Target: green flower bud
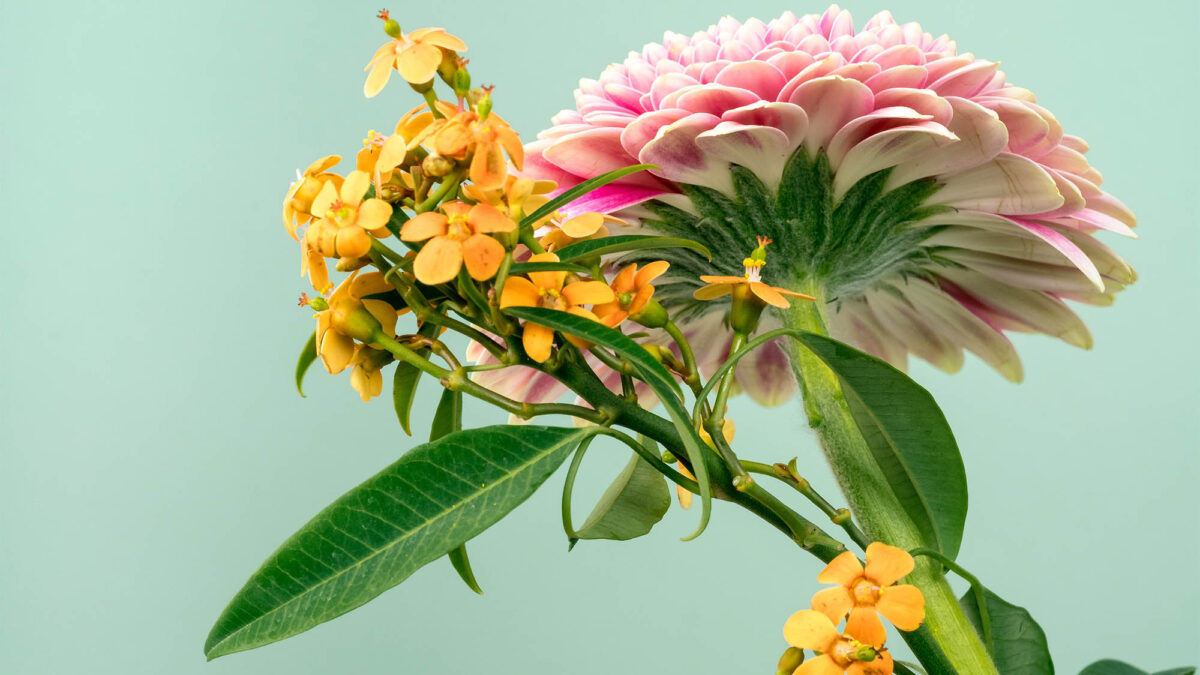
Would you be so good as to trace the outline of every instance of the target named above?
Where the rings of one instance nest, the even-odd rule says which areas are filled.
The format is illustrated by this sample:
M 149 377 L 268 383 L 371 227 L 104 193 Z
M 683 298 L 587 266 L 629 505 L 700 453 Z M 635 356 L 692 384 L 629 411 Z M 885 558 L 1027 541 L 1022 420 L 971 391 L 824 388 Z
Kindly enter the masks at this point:
M 735 284 L 731 290 L 732 302 L 729 318 L 730 325 L 735 332 L 750 336 L 756 329 L 763 310 L 767 305 L 751 291 L 750 284 Z
M 451 84 L 456 93 L 461 95 L 470 90 L 471 80 L 470 74 L 465 67 L 459 67 L 454 74 L 453 80 Z
M 401 26 L 393 19 L 389 18 L 384 21 L 384 30 L 386 34 L 393 38 L 398 38 L 402 35 Z
M 791 675 L 805 661 L 804 651 L 796 647 L 789 647 L 783 654 L 778 662 L 777 675 Z
M 669 322 L 670 318 L 667 312 L 656 299 L 650 298 L 638 313 L 630 315 L 631 319 L 643 326 L 650 328 L 660 328 L 664 326 Z
M 424 174 L 431 177 L 440 178 L 449 174 L 455 168 L 455 161 L 444 156 L 431 154 L 426 157 L 422 162 L 421 167 Z

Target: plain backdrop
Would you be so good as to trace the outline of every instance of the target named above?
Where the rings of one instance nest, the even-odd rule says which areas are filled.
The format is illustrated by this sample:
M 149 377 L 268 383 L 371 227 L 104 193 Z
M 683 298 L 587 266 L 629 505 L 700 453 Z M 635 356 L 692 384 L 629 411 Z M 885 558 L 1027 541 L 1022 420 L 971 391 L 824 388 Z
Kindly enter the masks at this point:
M 563 474 L 470 548 L 485 597 L 472 595 L 442 561 L 349 615 L 279 644 L 205 664 L 201 646 L 212 622 L 247 577 L 280 542 L 332 499 L 391 462 L 413 443 L 397 427 L 388 397 L 363 405 L 343 377 L 313 369 L 304 400 L 290 384 L 295 357 L 312 325 L 311 311 L 296 308 L 298 254 L 280 223 L 280 202 L 295 169 L 328 152 L 352 156 L 368 128 L 387 131 L 416 98 L 396 83 L 369 102 L 362 97 L 363 66 L 383 39 L 373 2 L 6 2 L 0 13 L 0 192 L 2 208 L 0 355 L 0 672 L 17 674 L 448 673 L 768 673 L 784 646 L 779 628 L 790 613 L 807 605 L 820 566 L 752 517 L 720 507 L 700 540 L 682 544 L 697 515 L 674 510 L 649 537 L 628 543 L 584 542 L 568 555 L 556 508 Z M 1140 241 L 1105 239 L 1137 267 L 1142 278 L 1110 308 L 1081 308 L 1097 342 L 1089 353 L 1044 337 L 1015 337 L 1026 364 L 1027 382 L 1011 385 L 971 357 L 961 373 L 948 376 L 918 363 L 911 373 L 937 396 L 956 431 L 970 477 L 971 512 L 960 560 L 1002 596 L 1029 609 L 1044 627 L 1062 674 L 1100 657 L 1118 656 L 1152 669 L 1198 662 L 1198 602 L 1197 252 L 1197 6 L 1194 2 L 892 1 L 888 4 L 850 1 L 858 26 L 881 8 L 957 39 L 961 51 L 1000 61 L 1011 82 L 1033 89 L 1071 133 L 1087 138 L 1108 187 L 1140 214 Z M 576 82 L 669 30 L 692 33 L 730 12 L 741 18 L 822 11 L 825 6 L 764 0 L 459 2 L 391 6 L 405 29 L 439 24 L 468 41 L 476 81 L 495 83 L 496 109 L 530 140 L 570 98 Z M 745 454 L 772 461 L 797 455 L 814 483 L 835 491 L 797 404 L 766 411 L 739 399 L 732 408 Z M 586 463 L 579 512 L 621 466 L 625 453 L 611 446 Z M 422 427 L 432 411 L 435 391 L 427 386 L 414 414 Z M 502 422 L 499 413 L 474 406 L 469 421 Z

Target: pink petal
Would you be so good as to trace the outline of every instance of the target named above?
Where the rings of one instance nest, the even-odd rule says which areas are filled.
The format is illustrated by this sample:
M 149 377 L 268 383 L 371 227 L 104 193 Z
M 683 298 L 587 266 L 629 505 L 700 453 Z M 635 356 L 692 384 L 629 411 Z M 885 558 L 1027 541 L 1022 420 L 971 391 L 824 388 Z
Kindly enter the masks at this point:
M 888 130 L 867 138 L 846 152 L 834 177 L 834 197 L 838 200 L 859 180 L 877 171 L 895 166 L 934 151 L 947 144 L 957 142 L 958 138 L 940 125 L 933 122 L 922 122 L 917 124 Z
M 695 143 L 696 136 L 717 126 L 721 122 L 718 117 L 698 112 L 662 128 L 657 136 L 643 147 L 639 155 L 639 162 L 655 164 L 661 168 L 656 173 L 672 181 L 701 185 L 732 194 L 732 185 L 726 162 L 720 161 L 704 152 Z
M 722 121 L 714 128 L 697 135 L 694 142 L 704 152 L 731 163 L 735 163 L 750 169 L 772 190 L 777 188 L 785 164 L 793 149 L 786 135 L 780 130 L 770 127 L 746 125 Z
M 891 128 L 902 126 L 929 119 L 928 115 L 923 115 L 910 108 L 904 107 L 888 107 L 879 109 L 850 121 L 835 134 L 828 145 L 827 152 L 832 167 L 836 171 L 849 150 L 867 138 Z
M 753 92 L 760 98 L 764 100 L 774 100 L 787 81 L 782 72 L 775 67 L 762 61 L 747 61 L 739 63 L 734 63 L 724 69 L 716 78 L 714 83 L 734 87 Z
M 808 126 L 808 118 L 803 109 L 791 103 L 761 101 L 744 107 L 728 111 L 721 116 L 723 121 L 733 122 L 742 124 L 773 127 L 780 130 L 787 137 L 790 148 L 794 150 L 802 141 Z
M 796 385 L 791 366 L 781 342 L 777 339 L 767 342 L 741 359 L 736 368 L 736 381 L 752 399 L 760 405 L 768 407 L 777 406 L 790 400 L 796 394 Z
M 642 115 L 622 132 L 620 140 L 622 146 L 629 155 L 636 157 L 645 145 L 653 139 L 661 128 L 686 117 L 690 113 L 681 109 L 667 109 L 652 112 Z
M 790 97 L 790 101 L 805 109 L 809 119 L 809 124 L 804 143 L 812 154 L 820 148 L 826 147 L 836 132 L 848 122 L 869 112 L 874 106 L 874 97 L 870 89 L 858 81 L 832 76 L 809 81 L 799 86 Z
M 947 145 L 896 168 L 889 177 L 885 189 L 889 190 L 917 179 L 978 166 L 995 157 L 1007 144 L 1007 130 L 994 113 L 965 99 L 951 98 L 949 102 L 955 114 L 946 127 L 961 140 Z
M 985 211 L 1008 215 L 1041 213 L 1055 209 L 1063 204 L 1064 198 L 1058 190 L 1052 177 L 1036 163 L 1026 158 L 1008 153 L 1002 153 L 995 158 L 979 166 L 939 177 L 943 187 L 930 199 L 930 203 L 943 204 L 957 208 Z

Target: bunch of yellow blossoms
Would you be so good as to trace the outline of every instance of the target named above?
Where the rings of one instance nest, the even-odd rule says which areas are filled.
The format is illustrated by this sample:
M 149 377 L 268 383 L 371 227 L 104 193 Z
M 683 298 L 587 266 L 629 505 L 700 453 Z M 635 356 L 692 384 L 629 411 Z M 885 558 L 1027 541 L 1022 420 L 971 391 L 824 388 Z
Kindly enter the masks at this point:
M 902 631 L 916 630 L 924 620 L 924 597 L 916 586 L 896 583 L 914 569 L 913 557 L 903 549 L 876 542 L 867 546 L 865 568 L 854 553 L 847 551 L 834 558 L 818 576 L 818 581 L 835 585 L 819 592 L 812 598 L 811 609 L 795 612 L 784 625 L 784 637 L 792 647 L 783 654 L 778 670 L 779 675 L 891 675 L 894 667 L 893 659 L 884 647 L 887 636 L 880 614 Z M 813 650 L 815 658 L 804 660 L 804 649 Z M 847 623 L 841 632 L 836 627 L 844 618 Z
M 378 95 L 395 71 L 426 100 L 403 115 L 389 136 L 370 129 L 351 171 L 344 176 L 332 171 L 342 158 L 334 154 L 316 160 L 293 181 L 283 201 L 283 219 L 288 232 L 301 246 L 301 273 L 308 276 L 318 296 L 300 301 L 318 312 L 314 348 L 331 374 L 353 366 L 351 383 L 366 401 L 382 391 L 380 369 L 394 359 L 362 325 L 369 314 L 388 338 L 395 337 L 396 317 L 412 308 L 421 324 L 434 312 L 497 317 L 500 309 L 521 306 L 557 308 L 613 326 L 629 318 L 651 326 L 665 321 L 665 314 L 653 298 L 652 280 L 666 271 L 667 262 L 624 268 L 609 283 L 597 259 L 588 270 L 577 266 L 508 274 L 514 264 L 560 262 L 554 252 L 576 242 L 609 235 L 607 225 L 621 221 L 598 213 L 544 212 L 557 185 L 510 174 L 510 166 L 520 171 L 525 156 L 518 134 L 492 109 L 491 87 L 472 88 L 462 40 L 439 28 L 424 28 L 405 33 L 385 9 L 379 15 L 389 39 L 367 64 L 366 97 Z M 528 321 L 521 329 L 525 356 L 539 363 L 551 358 L 555 332 Z M 439 99 L 433 90 L 437 78 L 454 90 L 455 103 Z M 328 262 L 350 275 L 335 291 Z M 512 320 L 487 321 L 488 332 L 502 332 Z M 401 254 L 384 242 L 394 235 L 407 250 Z M 569 335 L 566 339 L 583 350 L 592 346 Z M 359 276 L 357 271 L 370 264 L 380 270 Z M 538 218 L 521 227 L 518 223 L 535 212 Z

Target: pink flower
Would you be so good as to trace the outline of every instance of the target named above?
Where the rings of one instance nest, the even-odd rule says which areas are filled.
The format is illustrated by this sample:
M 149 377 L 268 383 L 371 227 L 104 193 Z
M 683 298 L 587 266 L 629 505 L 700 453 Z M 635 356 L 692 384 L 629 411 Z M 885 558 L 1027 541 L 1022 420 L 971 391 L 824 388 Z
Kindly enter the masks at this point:
M 671 273 L 656 285 L 663 304 L 690 318 L 683 328 L 706 346 L 728 344 L 727 329 L 691 300 L 698 274 L 735 275 L 758 234 L 778 242 L 763 279 L 774 286 L 823 291 L 832 335 L 903 368 L 911 353 L 950 373 L 960 368 L 966 348 L 1013 382 L 1022 379 L 1024 369 L 1005 331 L 1044 333 L 1086 349 L 1093 343 L 1088 330 L 1064 300 L 1104 306 L 1137 277 L 1129 265 L 1092 235 L 1102 230 L 1133 237 L 1134 215 L 1101 187 L 1101 175 L 1087 163 L 1087 143 L 1069 134 L 1029 91 L 1009 84 L 995 63 L 957 52 L 955 43 L 879 13 L 856 33 L 849 13 L 833 5 L 824 14 L 741 23 L 729 17 L 690 37 L 672 33 L 609 68 L 596 80 L 581 80 L 574 110 L 563 111 L 527 150 L 526 174 L 557 181 L 561 190 L 610 169 L 642 162 L 656 164 L 660 170 L 634 174 L 574 202 L 571 210 L 611 212 L 648 230 L 699 239 L 715 253 L 712 263 L 690 253 L 652 253 L 671 262 Z M 781 349 L 744 366 L 759 369 L 759 378 L 740 378 L 752 397 L 777 404 L 796 390 Z M 780 318 L 767 314 L 760 330 L 780 326 Z

